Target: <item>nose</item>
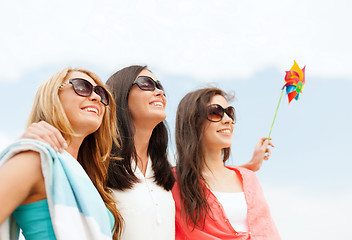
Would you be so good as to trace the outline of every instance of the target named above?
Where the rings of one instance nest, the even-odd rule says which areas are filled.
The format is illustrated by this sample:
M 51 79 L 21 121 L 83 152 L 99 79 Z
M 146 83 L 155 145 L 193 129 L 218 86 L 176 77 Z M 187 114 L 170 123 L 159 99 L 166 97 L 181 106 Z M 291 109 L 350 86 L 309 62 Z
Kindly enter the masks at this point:
M 96 101 L 101 102 L 101 98 L 100 95 L 99 95 L 95 92 L 95 88 L 92 92 L 92 93 L 89 97 L 90 100 L 92 101 Z
M 164 91 L 158 88 L 155 88 L 154 92 L 156 96 L 165 96 L 165 95 Z
M 234 124 L 234 120 L 230 117 L 226 114 L 228 113 L 224 113 L 224 115 L 222 119 L 222 122 L 225 124 Z

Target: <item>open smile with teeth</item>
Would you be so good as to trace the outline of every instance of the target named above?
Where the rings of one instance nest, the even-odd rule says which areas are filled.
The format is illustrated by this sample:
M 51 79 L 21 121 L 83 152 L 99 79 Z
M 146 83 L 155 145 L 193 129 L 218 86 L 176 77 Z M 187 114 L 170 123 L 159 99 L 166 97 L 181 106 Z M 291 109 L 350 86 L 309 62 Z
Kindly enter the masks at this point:
M 223 129 L 218 131 L 217 132 L 228 134 L 232 134 L 231 133 L 230 129 Z
M 97 114 L 98 116 L 99 112 L 96 108 L 90 107 L 85 107 L 87 108 L 83 108 L 83 110 L 89 112 L 93 112 Z
M 164 106 L 163 103 L 159 102 L 154 102 L 150 104 L 153 106 L 158 106 L 163 107 Z

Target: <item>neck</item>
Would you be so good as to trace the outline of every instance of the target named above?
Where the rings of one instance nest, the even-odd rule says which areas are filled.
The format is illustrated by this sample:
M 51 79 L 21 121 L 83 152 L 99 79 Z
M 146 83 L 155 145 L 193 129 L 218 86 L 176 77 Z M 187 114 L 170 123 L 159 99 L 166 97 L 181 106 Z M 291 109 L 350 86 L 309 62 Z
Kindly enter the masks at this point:
M 205 152 L 204 156 L 205 160 L 205 165 L 203 170 L 202 171 L 203 174 L 212 173 L 212 174 L 216 174 L 216 172 L 221 172 L 227 168 L 224 165 L 222 155 L 222 150 L 216 149 L 206 149 Z
M 84 139 L 84 137 L 73 137 L 71 142 L 66 150 L 69 154 L 71 154 L 76 160 L 78 157 L 78 155 L 79 149 Z
M 154 128 L 146 128 L 136 127 L 134 138 L 135 147 L 137 154 L 138 158 L 137 165 L 143 174 L 145 175 L 148 159 L 148 148 L 151 135 Z

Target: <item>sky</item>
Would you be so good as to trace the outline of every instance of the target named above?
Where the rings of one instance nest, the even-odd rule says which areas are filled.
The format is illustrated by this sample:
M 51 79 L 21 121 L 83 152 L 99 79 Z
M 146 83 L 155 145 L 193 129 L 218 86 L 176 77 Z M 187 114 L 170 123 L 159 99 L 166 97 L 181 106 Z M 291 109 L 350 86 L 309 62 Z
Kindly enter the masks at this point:
M 201 87 L 216 86 L 235 94 L 234 104 L 237 118 L 231 157 L 228 165 L 239 165 L 248 161 L 259 138 L 268 134 L 282 87 L 286 70 L 290 69 L 295 59 L 301 67 L 306 66 L 306 84 L 299 100 L 288 105 L 286 95 L 282 100 L 272 134 L 274 145 L 270 160 L 265 162 L 257 174 L 260 180 L 281 236 L 284 240 L 333 239 L 348 239 L 352 225 L 352 179 L 350 173 L 352 166 L 351 150 L 352 116 L 350 92 L 352 85 L 352 75 L 349 58 L 352 54 L 352 31 L 351 2 L 346 0 L 325 1 L 309 0 L 288 1 L 276 0 L 259 1 L 222 0 L 136 1 L 109 0 L 45 1 L 41 0 L 25 1 L 1 1 L 0 16 L 0 78 L 2 111 L 0 123 L 0 149 L 4 148 L 23 133 L 36 90 L 40 84 L 60 69 L 67 66 L 87 68 L 97 73 L 104 81 L 117 70 L 132 64 L 147 64 L 165 87 L 168 99 L 167 120 L 170 131 L 170 157 L 174 154 L 174 134 L 175 114 L 178 102 L 188 92 Z

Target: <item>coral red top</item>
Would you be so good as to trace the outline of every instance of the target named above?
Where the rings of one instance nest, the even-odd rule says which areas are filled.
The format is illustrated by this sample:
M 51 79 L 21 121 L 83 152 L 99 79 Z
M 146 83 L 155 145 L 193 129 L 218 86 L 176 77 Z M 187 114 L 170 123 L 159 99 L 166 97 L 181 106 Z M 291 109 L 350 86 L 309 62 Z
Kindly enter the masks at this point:
M 271 216 L 269 208 L 267 204 L 261 187 L 255 173 L 247 169 L 239 167 L 235 168 L 227 167 L 234 171 L 241 177 L 247 205 L 247 216 L 248 232 L 237 232 L 232 226 L 226 216 L 222 206 L 210 190 L 206 187 L 208 195 L 207 199 L 209 203 L 211 210 L 208 214 L 205 220 L 204 228 L 194 228 L 185 224 L 184 217 L 181 213 L 181 202 L 178 183 L 176 182 L 172 190 L 173 197 L 175 202 L 176 210 L 175 226 L 176 234 L 176 240 L 194 240 L 198 239 L 205 240 L 243 240 L 247 239 L 260 240 L 281 240 L 280 236 Z

